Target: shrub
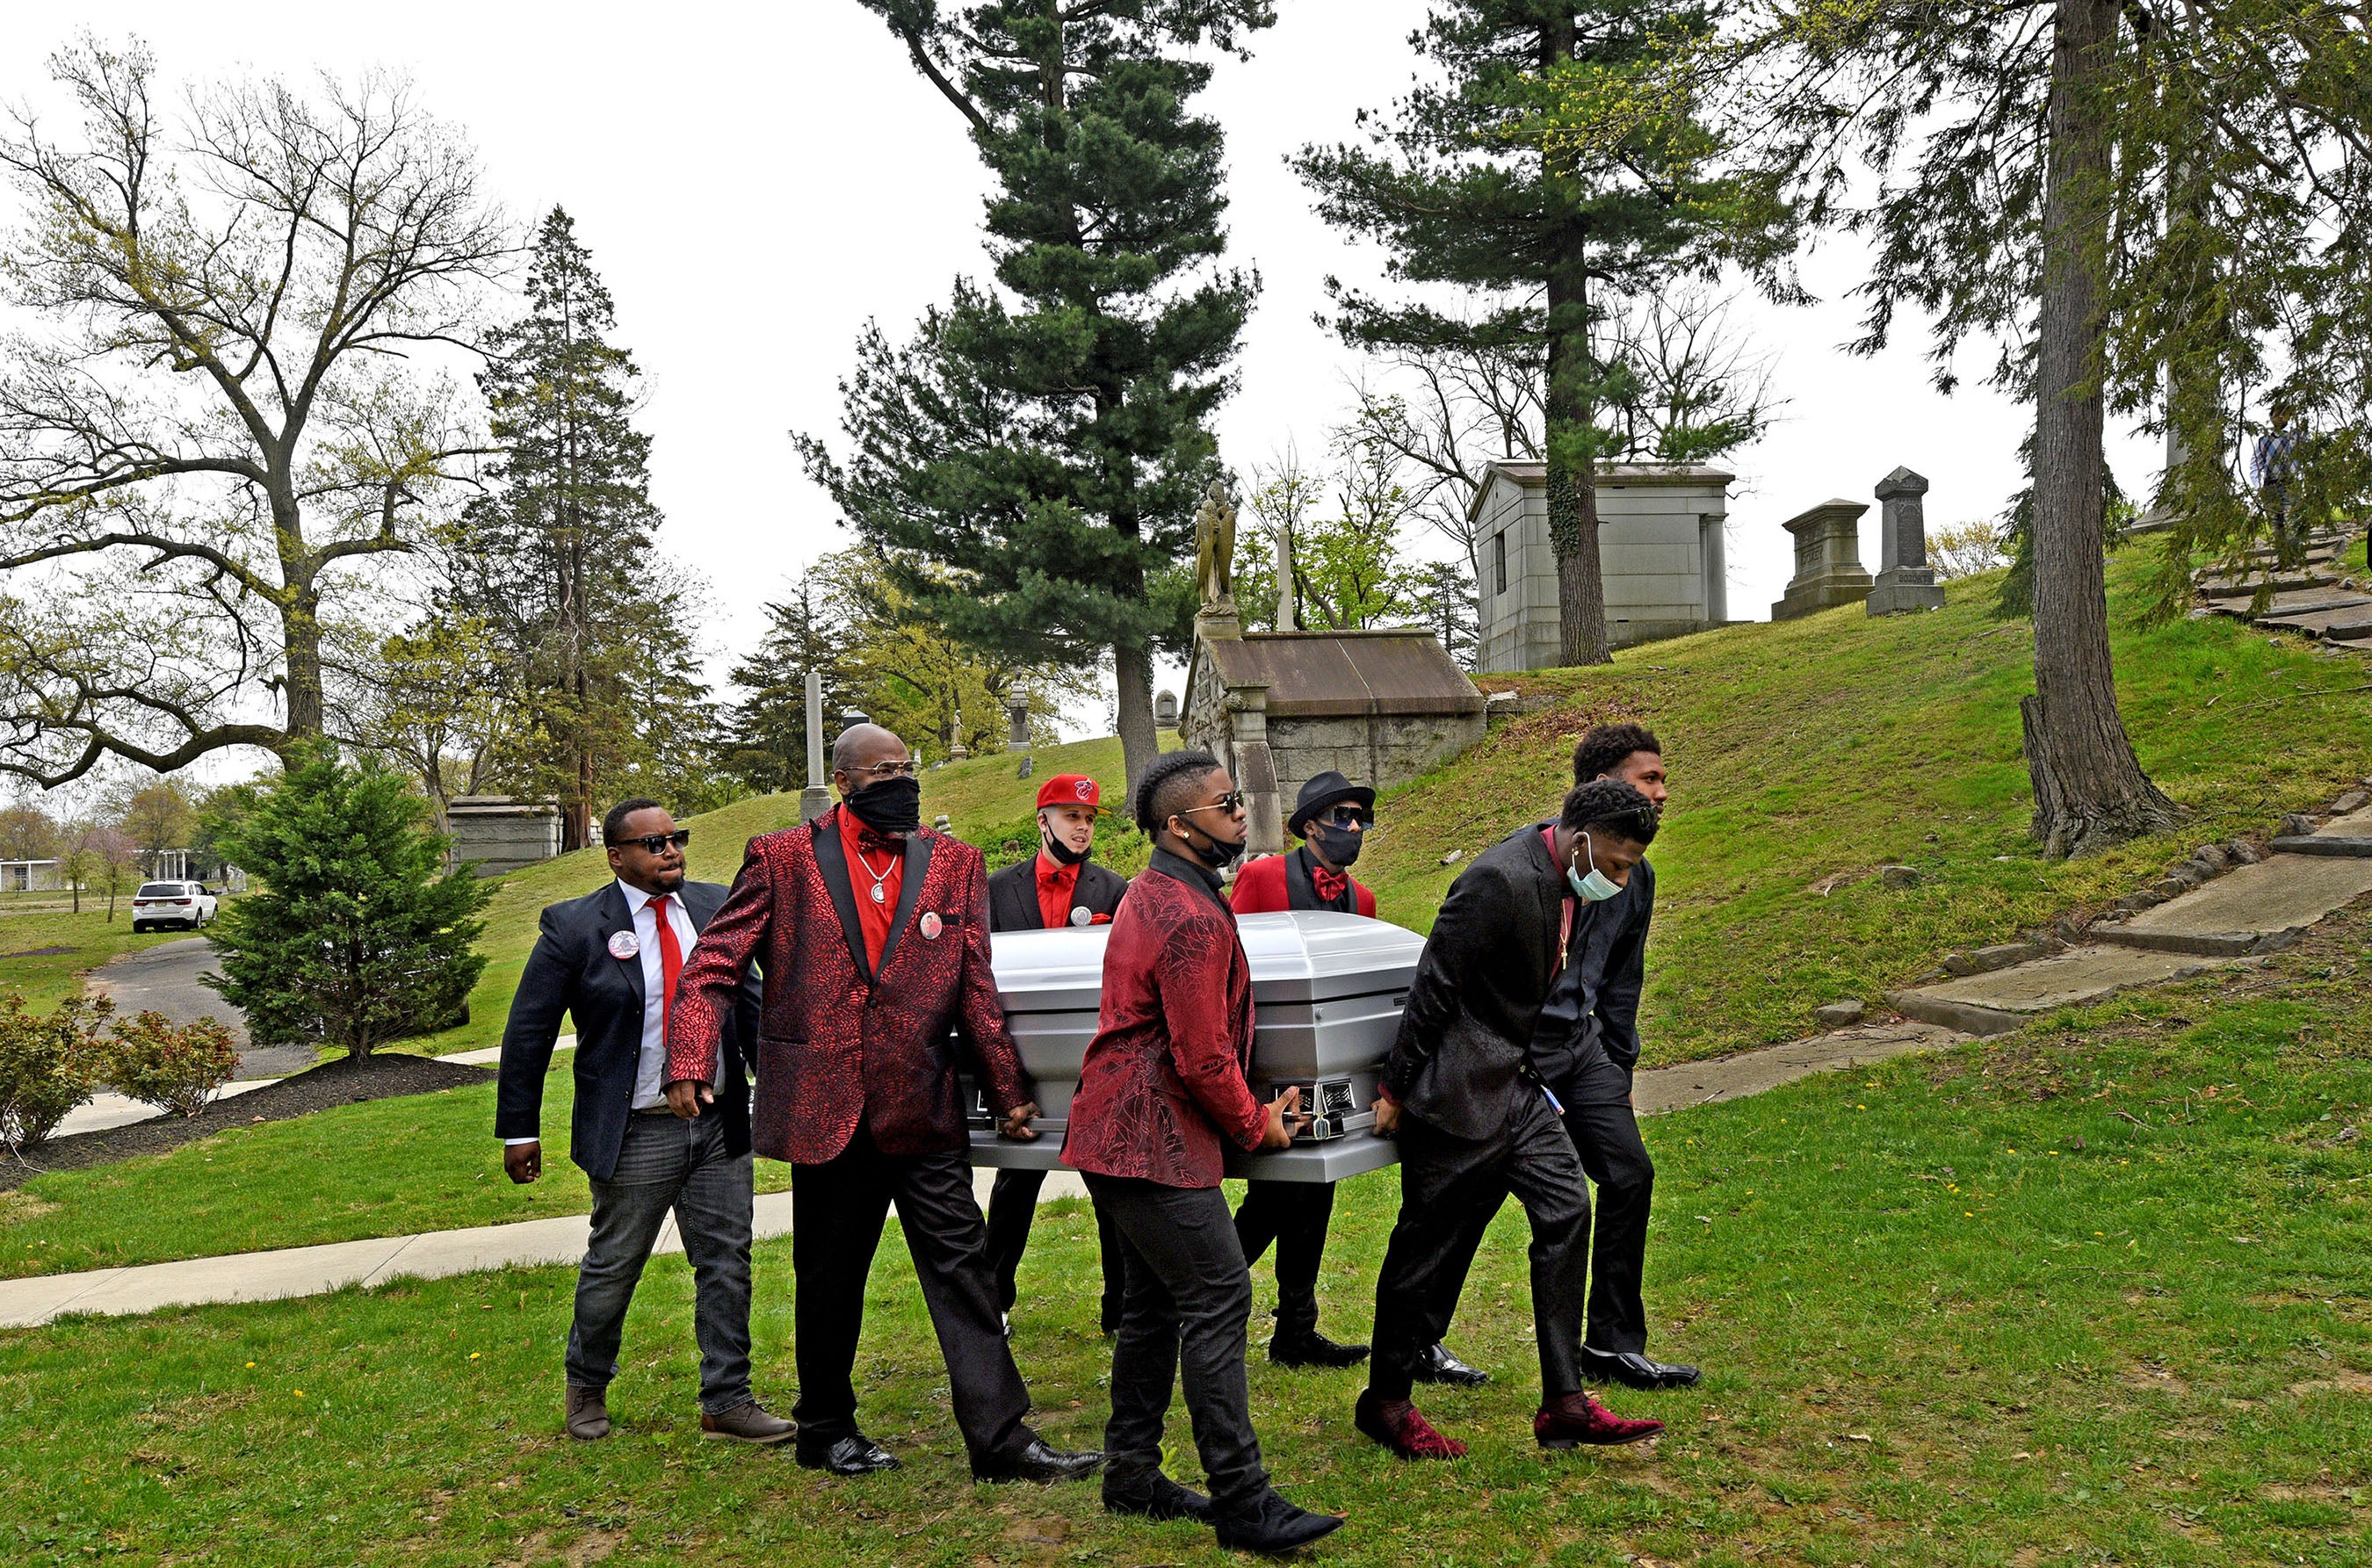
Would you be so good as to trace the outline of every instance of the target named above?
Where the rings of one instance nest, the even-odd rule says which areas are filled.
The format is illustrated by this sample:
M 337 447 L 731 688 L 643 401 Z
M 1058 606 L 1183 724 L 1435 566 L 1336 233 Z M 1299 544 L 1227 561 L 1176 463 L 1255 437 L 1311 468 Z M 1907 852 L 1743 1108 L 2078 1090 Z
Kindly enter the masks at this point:
M 245 1015 L 251 1039 L 262 1044 L 330 1044 L 365 1059 L 380 1044 L 433 1031 L 458 1021 L 485 959 L 471 952 L 483 922 L 477 917 L 493 892 L 463 868 L 445 869 L 447 841 L 429 830 L 427 807 L 390 767 L 372 756 L 348 764 L 325 742 L 290 749 L 285 772 L 214 822 L 218 852 L 248 872 L 257 889 L 227 906 L 211 937 L 221 973 L 205 981 Z
M 106 1074 L 107 1051 L 99 1037 L 99 1028 L 114 1011 L 113 1002 L 103 998 L 93 1004 L 73 997 L 47 1015 L 29 1014 L 19 994 L 0 993 L 0 1141 L 14 1154 L 43 1144 L 67 1113 L 86 1099 Z
M 122 1094 L 164 1111 L 192 1118 L 202 1112 L 237 1071 L 240 1054 L 228 1028 L 209 1016 L 186 1026 L 177 1026 L 158 1012 L 145 1011 L 129 1020 L 117 1020 L 108 1055 L 108 1079 Z

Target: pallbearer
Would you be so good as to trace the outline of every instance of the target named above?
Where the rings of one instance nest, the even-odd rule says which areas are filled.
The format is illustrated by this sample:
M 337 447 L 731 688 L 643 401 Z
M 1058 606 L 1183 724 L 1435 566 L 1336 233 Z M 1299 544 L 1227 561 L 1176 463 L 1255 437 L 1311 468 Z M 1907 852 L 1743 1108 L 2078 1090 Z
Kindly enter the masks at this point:
M 1036 798 L 1041 848 L 1035 856 L 989 877 L 991 932 L 1101 925 L 1110 923 L 1129 884 L 1122 877 L 1090 861 L 1096 819 L 1103 813 L 1099 784 L 1087 775 L 1064 773 L 1047 778 Z M 995 1274 L 1001 1310 L 1009 1316 L 1017 1297 L 1016 1274 L 1029 1238 L 1044 1172 L 1000 1168 L 994 1179 L 986 1217 L 988 1256 Z M 1096 1211 L 1102 1261 L 1101 1327 L 1107 1334 L 1116 1331 L 1120 1317 L 1122 1275 L 1117 1250 L 1117 1234 L 1099 1208 Z
M 1104 961 L 1099 1029 L 1086 1052 L 1063 1154 L 1121 1230 L 1125 1307 L 1113 1351 L 1103 1503 L 1113 1513 L 1209 1519 L 1222 1547 L 1283 1552 L 1319 1539 L 1342 1521 L 1292 1505 L 1271 1486 L 1250 1421 L 1245 1354 L 1250 1279 L 1220 1186 L 1226 1144 L 1244 1150 L 1286 1147 L 1297 1120 L 1297 1089 L 1265 1106 L 1254 1098 L 1245 1076 L 1254 1038 L 1250 969 L 1218 874 L 1243 853 L 1245 805 L 1227 772 L 1208 752 L 1180 751 L 1157 759 L 1137 785 L 1135 818 L 1157 847 L 1116 916 Z M 1159 1468 L 1165 1416 L 1180 1366 L 1195 1443 L 1213 1493 L 1207 1499 L 1175 1483 Z

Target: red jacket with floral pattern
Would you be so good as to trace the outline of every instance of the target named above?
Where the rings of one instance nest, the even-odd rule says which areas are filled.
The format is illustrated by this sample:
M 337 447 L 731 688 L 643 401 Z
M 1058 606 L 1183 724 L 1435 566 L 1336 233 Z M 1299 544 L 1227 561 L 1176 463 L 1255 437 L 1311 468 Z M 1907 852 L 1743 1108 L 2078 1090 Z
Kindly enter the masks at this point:
M 954 1056 L 959 1038 L 988 1100 L 1000 1114 L 1030 1098 L 991 970 L 984 862 L 978 849 L 926 829 L 906 837 L 901 887 L 878 974 L 868 971 L 836 808 L 810 824 L 753 838 L 730 892 L 685 961 L 669 1016 L 668 1081 L 709 1077 L 740 979 L 753 957 L 762 970 L 763 990 L 751 1123 L 756 1154 L 798 1164 L 823 1164 L 842 1153 L 863 1123 L 885 1154 L 905 1156 L 964 1148 L 968 1138 Z
M 1246 1081 L 1255 1029 L 1249 966 L 1231 912 L 1189 864 L 1157 850 L 1151 868 L 1134 878 L 1113 920 L 1105 955 L 1098 1032 L 1087 1049 L 1067 1125 L 1063 1161 L 1078 1170 L 1187 1188 L 1216 1187 L 1223 1177 L 1223 1137 L 1247 1150 L 1258 1148 L 1267 1118 Z

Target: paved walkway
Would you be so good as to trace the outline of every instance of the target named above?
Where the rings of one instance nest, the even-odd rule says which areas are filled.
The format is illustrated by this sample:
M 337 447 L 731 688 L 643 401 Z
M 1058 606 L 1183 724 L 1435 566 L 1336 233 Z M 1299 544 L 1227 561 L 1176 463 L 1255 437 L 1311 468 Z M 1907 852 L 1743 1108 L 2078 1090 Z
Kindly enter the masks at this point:
M 577 1262 L 587 1247 L 588 1218 L 571 1216 L 505 1225 L 167 1262 L 0 1282 L 0 1328 L 36 1327 L 64 1314 L 134 1315 L 178 1306 L 268 1301 L 380 1284 L 401 1278 L 433 1279 L 478 1271 Z M 1911 1051 L 1940 1049 L 1968 1038 L 1948 1029 L 1914 1023 L 1864 1026 L 1732 1057 L 1640 1073 L 1634 1090 L 1639 1110 L 1651 1114 L 1751 1095 L 1819 1072 L 1848 1070 Z M 756 1199 L 756 1236 L 785 1235 L 790 1229 L 790 1193 L 778 1191 Z M 1076 1172 L 1057 1171 L 1050 1174 L 1041 1198 L 1085 1197 L 1085 1186 Z M 681 1250 L 671 1216 L 662 1233 L 659 1252 Z M 984 1205 L 994 1171 L 975 1171 L 975 1193 Z M 438 1059 L 481 1063 L 500 1053 L 478 1051 Z
M 240 1071 L 246 1079 L 262 1079 L 301 1071 L 314 1063 L 315 1052 L 305 1047 L 260 1047 L 250 1044 L 241 1015 L 213 989 L 203 984 L 200 977 L 213 969 L 214 956 L 210 943 L 201 935 L 160 944 L 121 956 L 88 973 L 87 988 L 110 997 L 123 1015 L 152 1009 L 182 1025 L 208 1016 L 226 1022 L 241 1049 Z

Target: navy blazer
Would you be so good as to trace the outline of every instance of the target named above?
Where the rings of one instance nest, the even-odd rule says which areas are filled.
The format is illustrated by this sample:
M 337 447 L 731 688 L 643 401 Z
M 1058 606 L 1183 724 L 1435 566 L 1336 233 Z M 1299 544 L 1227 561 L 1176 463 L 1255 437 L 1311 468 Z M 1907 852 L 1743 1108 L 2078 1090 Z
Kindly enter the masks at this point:
M 570 1157 L 595 1180 L 607 1180 L 615 1169 L 630 1115 L 641 1047 L 645 996 L 641 958 L 614 958 L 606 946 L 613 933 L 634 929 L 625 897 L 615 878 L 590 895 L 549 906 L 542 912 L 540 933 L 515 994 L 502 1045 L 495 1132 L 499 1138 L 539 1137 L 542 1091 L 564 1012 L 573 1016 L 577 1037 Z M 749 1090 L 743 1065 L 753 1051 L 760 1008 L 760 980 L 754 970 L 746 977 L 731 1029 L 726 1030 L 721 1086 L 710 1113 L 721 1115 L 729 1156 L 750 1151 Z M 704 930 L 728 892 L 721 884 L 687 881 L 679 895 L 695 930 Z

